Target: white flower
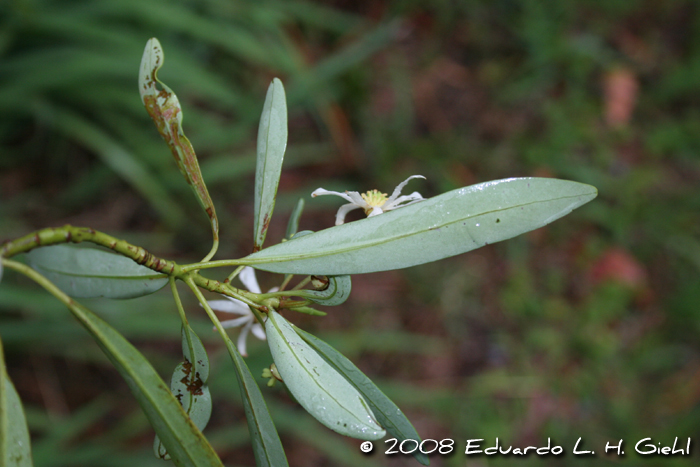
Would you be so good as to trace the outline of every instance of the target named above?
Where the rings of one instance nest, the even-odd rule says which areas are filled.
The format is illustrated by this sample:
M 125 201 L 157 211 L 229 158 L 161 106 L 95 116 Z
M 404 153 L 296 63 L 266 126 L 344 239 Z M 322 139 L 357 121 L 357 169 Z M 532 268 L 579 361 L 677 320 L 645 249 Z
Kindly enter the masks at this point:
M 248 305 L 239 300 L 227 296 L 225 300 L 212 300 L 207 302 L 213 310 L 240 315 L 240 317 L 222 321 L 223 328 L 242 327 L 237 342 L 237 346 L 239 351 L 242 355 L 247 357 L 247 350 L 246 341 L 249 331 L 260 340 L 266 340 L 266 335 L 260 323 L 257 323 L 254 315 Z M 240 280 L 250 292 L 257 293 L 262 293 L 255 275 L 255 270 L 251 267 L 245 267 L 241 272 L 239 276 Z M 277 291 L 277 288 L 273 288 L 269 292 Z
M 316 189 L 310 196 L 315 197 L 321 195 L 337 195 L 351 202 L 340 207 L 336 216 L 336 225 L 340 225 L 344 223 L 345 217 L 349 211 L 359 208 L 363 209 L 368 218 L 379 214 L 424 200 L 424 199 L 418 192 L 414 192 L 410 195 L 400 196 L 402 190 L 409 180 L 416 178 L 421 178 L 425 179 L 425 177 L 420 175 L 414 175 L 409 177 L 396 187 L 391 196 L 387 198 L 387 194 L 382 193 L 375 189 L 362 194 L 354 191 L 347 191 L 343 193 L 326 190 L 322 188 Z

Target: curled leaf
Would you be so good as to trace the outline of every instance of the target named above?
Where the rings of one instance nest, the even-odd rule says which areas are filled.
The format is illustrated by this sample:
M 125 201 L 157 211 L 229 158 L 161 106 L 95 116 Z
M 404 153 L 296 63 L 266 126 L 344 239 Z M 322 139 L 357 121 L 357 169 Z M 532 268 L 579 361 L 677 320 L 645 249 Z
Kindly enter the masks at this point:
M 346 301 L 350 294 L 351 290 L 351 277 L 348 275 L 340 276 L 328 276 L 326 280 L 327 282 L 322 290 L 314 290 L 304 289 L 295 292 L 295 295 L 309 300 L 316 303 L 328 306 L 333 306 L 338 305 Z
M 197 199 L 209 218 L 214 242 L 214 246 L 205 260 L 211 258 L 214 254 L 218 245 L 219 235 L 219 228 L 218 221 L 214 206 L 203 179 L 196 154 L 190 142 L 182 130 L 182 110 L 177 97 L 174 92 L 157 78 L 157 73 L 164 61 L 164 54 L 159 41 L 155 38 L 151 38 L 147 43 L 142 58 L 139 76 L 139 90 L 142 102 L 164 140 L 168 145 L 177 163 L 179 169 L 194 192 Z M 157 84 L 162 88 L 158 91 Z
M 271 311 L 265 325 L 271 352 L 278 370 L 286 386 L 302 406 L 320 422 L 329 428 L 343 435 L 366 440 L 376 440 L 381 438 L 387 433 L 377 422 L 365 399 L 339 372 L 332 367 L 314 350 L 299 337 L 290 323 L 275 311 Z

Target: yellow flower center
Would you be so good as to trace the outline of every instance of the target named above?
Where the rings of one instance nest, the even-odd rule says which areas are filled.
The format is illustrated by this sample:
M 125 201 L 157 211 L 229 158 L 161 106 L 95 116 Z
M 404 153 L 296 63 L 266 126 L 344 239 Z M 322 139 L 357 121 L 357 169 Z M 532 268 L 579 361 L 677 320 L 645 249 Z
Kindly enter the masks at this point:
M 364 208 L 364 211 L 367 216 L 371 213 L 374 207 L 379 207 L 383 205 L 387 200 L 387 194 L 379 192 L 379 191 L 375 189 L 360 195 L 368 205 L 368 206 Z
M 382 193 L 375 189 L 360 195 L 370 207 L 374 207 L 381 206 L 387 201 L 387 194 Z

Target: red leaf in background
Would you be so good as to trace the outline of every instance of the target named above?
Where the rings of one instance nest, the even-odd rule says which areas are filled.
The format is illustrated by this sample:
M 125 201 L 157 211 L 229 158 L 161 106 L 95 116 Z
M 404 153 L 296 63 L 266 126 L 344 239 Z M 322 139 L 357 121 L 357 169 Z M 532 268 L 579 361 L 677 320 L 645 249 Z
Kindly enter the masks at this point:
M 603 83 L 604 93 L 605 119 L 608 126 L 616 128 L 626 125 L 630 119 L 636 103 L 638 91 L 638 83 L 636 75 L 628 69 L 624 68 L 616 68 L 605 74 Z
M 603 282 L 612 281 L 626 285 L 634 289 L 638 289 L 643 288 L 646 283 L 647 277 L 646 271 L 643 267 L 633 256 L 623 249 L 616 247 L 611 247 L 602 254 L 593 265 L 590 270 L 590 276 L 593 284 L 596 285 Z

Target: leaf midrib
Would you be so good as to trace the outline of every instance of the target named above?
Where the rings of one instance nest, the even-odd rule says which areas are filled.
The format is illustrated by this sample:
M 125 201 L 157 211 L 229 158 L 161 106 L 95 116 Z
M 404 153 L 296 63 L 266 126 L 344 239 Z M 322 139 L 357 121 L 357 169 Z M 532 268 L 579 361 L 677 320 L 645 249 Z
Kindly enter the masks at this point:
M 275 319 L 274 318 L 271 322 L 275 327 L 282 338 L 289 348 L 291 353 L 299 365 L 320 388 L 340 407 L 347 413 L 356 419 L 362 426 L 367 424 L 359 418 L 336 399 L 317 378 L 313 373 L 307 369 L 295 352 L 291 349 L 291 345 L 282 332 Z M 339 376 L 344 377 L 339 372 Z M 329 365 L 334 371 L 337 371 Z M 359 391 L 358 394 L 362 397 Z M 308 347 L 313 351 L 310 346 Z
M 255 241 L 256 245 L 262 247 L 262 240 L 264 225 L 264 220 L 261 219 L 263 210 L 267 207 L 263 206 L 265 199 L 264 194 L 266 194 L 266 182 L 267 168 L 270 152 L 270 135 L 273 110 L 276 91 L 274 79 L 272 83 L 272 96 L 270 100 L 270 105 L 268 113 L 268 119 L 265 138 L 266 143 L 262 172 L 262 178 L 260 192 L 260 197 L 257 216 L 256 219 L 256 237 Z M 274 194 L 271 202 L 267 205 L 273 206 L 275 202 Z
M 248 375 L 244 373 L 244 368 L 238 365 L 245 363 L 240 356 L 241 361 L 238 360 L 240 354 L 234 354 L 237 352 L 233 346 L 233 344 L 230 339 L 226 339 L 226 345 L 228 350 L 234 361 L 234 364 L 239 372 L 240 377 L 239 382 L 242 392 L 247 400 L 247 404 L 252 415 L 254 425 L 256 426 L 259 436 L 260 442 L 263 447 L 263 452 L 267 461 L 269 466 L 273 466 L 271 459 L 271 453 L 268 452 L 267 446 L 263 432 L 262 424 L 257 415 L 257 412 L 253 403 L 252 396 L 249 389 L 249 384 L 256 384 L 256 381 L 249 381 L 247 385 L 243 380 L 244 378 L 248 379 Z
M 36 265 L 35 268 L 42 269 L 45 271 L 72 277 L 89 278 L 105 279 L 122 280 L 131 280 L 154 279 L 165 278 L 168 276 L 165 274 L 131 275 L 127 276 L 116 276 L 83 274 L 73 273 L 47 267 L 43 265 Z
M 98 327 L 99 321 L 94 321 L 90 313 L 85 313 L 85 310 L 79 310 L 84 319 L 80 320 L 89 325 L 89 330 L 99 337 L 99 339 L 105 347 L 109 348 L 112 355 L 127 372 L 131 374 L 137 374 L 138 370 L 132 368 L 128 361 L 130 357 L 119 352 L 111 338 L 109 338 L 104 334 L 111 332 L 110 326 L 105 323 L 104 330 Z M 161 414 L 161 419 L 177 440 L 179 432 L 171 419 L 161 407 L 160 403 L 164 399 L 153 392 L 149 391 L 149 384 L 144 384 L 143 378 L 131 378 L 136 384 L 155 410 Z M 182 445 L 184 452 L 189 460 L 193 465 L 197 465 L 196 458 L 192 457 L 193 453 Z M 162 386 L 156 381 L 157 389 L 168 388 L 161 379 Z M 156 375 L 155 370 L 151 367 L 152 372 Z M 129 351 L 134 351 L 126 346 L 125 347 Z M 165 404 L 169 404 L 167 397 Z M 143 375 L 147 378 L 149 376 Z M 127 344 L 129 343 L 124 339 Z
M 570 196 L 566 196 L 544 200 L 540 200 L 511 206 L 506 208 L 485 211 L 475 215 L 471 215 L 441 224 L 429 228 L 392 236 L 382 240 L 371 240 L 366 242 L 353 244 L 351 247 L 319 250 L 311 253 L 303 253 L 264 257 L 262 258 L 243 258 L 241 264 L 263 264 L 273 262 L 285 262 L 324 257 L 341 254 L 360 249 L 376 246 L 410 237 L 416 235 L 424 233 L 430 230 L 438 230 L 444 227 L 470 219 L 476 218 L 487 214 L 496 213 L 540 203 L 555 201 L 590 195 L 589 193 Z

